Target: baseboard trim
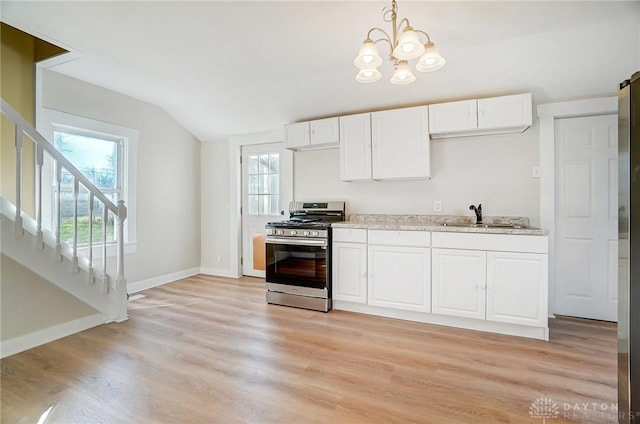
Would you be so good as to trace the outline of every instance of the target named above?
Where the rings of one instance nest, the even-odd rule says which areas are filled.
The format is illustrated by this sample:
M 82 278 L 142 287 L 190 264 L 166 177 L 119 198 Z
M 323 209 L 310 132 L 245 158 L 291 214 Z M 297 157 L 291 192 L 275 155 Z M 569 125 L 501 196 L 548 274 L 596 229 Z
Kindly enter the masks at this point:
M 200 268 L 200 273 L 202 274 L 222 277 L 233 278 L 238 278 L 241 276 L 233 274 L 229 269 L 206 268 Z
M 4 358 L 42 345 L 105 323 L 106 319 L 104 314 L 98 313 L 92 315 L 70 321 L 39 330 L 20 336 L 0 342 L 0 357 Z
M 197 267 L 169 274 L 167 274 L 127 284 L 127 290 L 129 294 L 135 293 L 172 282 L 180 279 L 189 277 L 200 273 L 200 268 Z

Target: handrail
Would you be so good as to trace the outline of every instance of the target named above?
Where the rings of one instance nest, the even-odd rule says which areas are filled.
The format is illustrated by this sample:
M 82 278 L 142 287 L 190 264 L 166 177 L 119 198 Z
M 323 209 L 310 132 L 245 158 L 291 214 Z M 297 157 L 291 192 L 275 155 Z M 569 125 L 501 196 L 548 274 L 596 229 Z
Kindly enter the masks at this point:
M 111 211 L 117 216 L 119 216 L 119 208 L 79 170 L 66 158 L 49 142 L 33 128 L 32 124 L 28 122 L 3 99 L 0 99 L 0 111 L 11 120 L 38 145 L 43 147 L 50 155 L 68 171 L 86 188 L 97 198 Z
M 95 279 L 93 257 L 93 210 L 95 201 L 102 202 L 102 286 L 104 294 L 108 294 L 112 304 L 109 308 L 109 320 L 121 321 L 126 319 L 127 288 L 124 273 L 124 222 L 127 217 L 127 209 L 123 200 L 119 200 L 116 205 L 28 122 L 2 98 L 0 98 L 0 113 L 10 119 L 15 127 L 16 171 L 16 211 L 15 222 L 16 236 L 20 238 L 24 234 L 22 208 L 22 152 L 24 134 L 33 141 L 36 153 L 34 160 L 36 175 L 35 187 L 37 238 L 37 247 L 44 250 L 42 222 L 42 177 L 44 150 L 48 153 L 54 162 L 55 170 L 55 185 L 56 195 L 54 201 L 56 215 L 54 224 L 56 240 L 55 248 L 58 259 L 63 260 L 63 242 L 61 238 L 61 176 L 63 168 L 73 176 L 73 229 L 72 254 L 73 272 L 79 272 L 78 230 L 78 200 L 80 183 L 88 191 L 90 200 L 89 245 L 88 265 L 89 283 L 94 285 Z M 107 223 L 110 212 L 116 217 L 116 276 L 113 280 L 107 273 Z M 115 294 L 110 293 L 111 288 L 115 289 Z

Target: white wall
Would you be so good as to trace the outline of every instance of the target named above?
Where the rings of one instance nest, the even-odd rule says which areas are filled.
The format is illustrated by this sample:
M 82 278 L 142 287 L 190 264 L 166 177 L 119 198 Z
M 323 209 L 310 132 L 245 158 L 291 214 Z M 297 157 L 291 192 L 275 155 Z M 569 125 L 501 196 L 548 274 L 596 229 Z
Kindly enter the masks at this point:
M 45 69 L 42 78 L 42 106 L 72 114 L 139 130 L 137 174 L 137 253 L 125 256 L 125 273 L 129 284 L 191 270 L 200 267 L 200 142 L 181 126 L 161 108 Z
M 539 180 L 532 178 L 532 167 L 538 165 L 538 127 L 534 126 L 523 133 L 466 137 L 431 141 L 431 180 L 364 182 L 357 183 L 340 181 L 339 149 L 297 152 L 294 158 L 295 180 L 295 200 L 345 200 L 347 204 L 347 213 L 418 214 L 474 215 L 468 205 L 482 203 L 484 216 L 529 216 L 532 225 L 539 225 Z M 442 212 L 433 212 L 433 200 L 442 200 Z
M 229 162 L 229 143 L 225 140 L 216 142 L 202 143 L 201 152 L 201 220 L 202 241 L 201 246 L 201 265 L 203 272 L 219 275 L 230 275 L 229 212 L 229 177 L 230 173 Z

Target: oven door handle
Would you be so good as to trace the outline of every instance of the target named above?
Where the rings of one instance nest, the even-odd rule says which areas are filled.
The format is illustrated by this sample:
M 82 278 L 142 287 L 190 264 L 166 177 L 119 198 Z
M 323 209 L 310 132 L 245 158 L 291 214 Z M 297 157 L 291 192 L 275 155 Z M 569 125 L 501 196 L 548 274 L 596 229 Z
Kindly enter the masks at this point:
M 319 246 L 326 247 L 328 243 L 326 239 L 304 239 L 288 238 L 284 238 L 266 237 L 265 242 L 268 244 L 294 245 L 309 246 Z

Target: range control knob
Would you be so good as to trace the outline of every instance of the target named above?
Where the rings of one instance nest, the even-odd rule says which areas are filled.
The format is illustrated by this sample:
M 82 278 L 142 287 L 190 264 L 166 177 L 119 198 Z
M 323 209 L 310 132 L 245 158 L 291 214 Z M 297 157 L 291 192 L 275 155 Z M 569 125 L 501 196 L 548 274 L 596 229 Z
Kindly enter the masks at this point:
M 273 235 L 275 231 L 271 229 L 267 229 L 266 234 L 269 235 Z
M 311 235 L 315 237 L 319 236 L 319 232 L 317 231 L 313 231 Z
M 290 233 L 290 235 L 296 235 L 297 233 L 297 231 L 295 230 L 291 230 Z
M 310 234 L 310 232 L 308 231 L 304 231 L 303 234 L 305 236 L 309 236 Z
M 284 231 L 282 230 L 277 230 L 277 234 L 279 235 L 283 235 L 284 233 Z

